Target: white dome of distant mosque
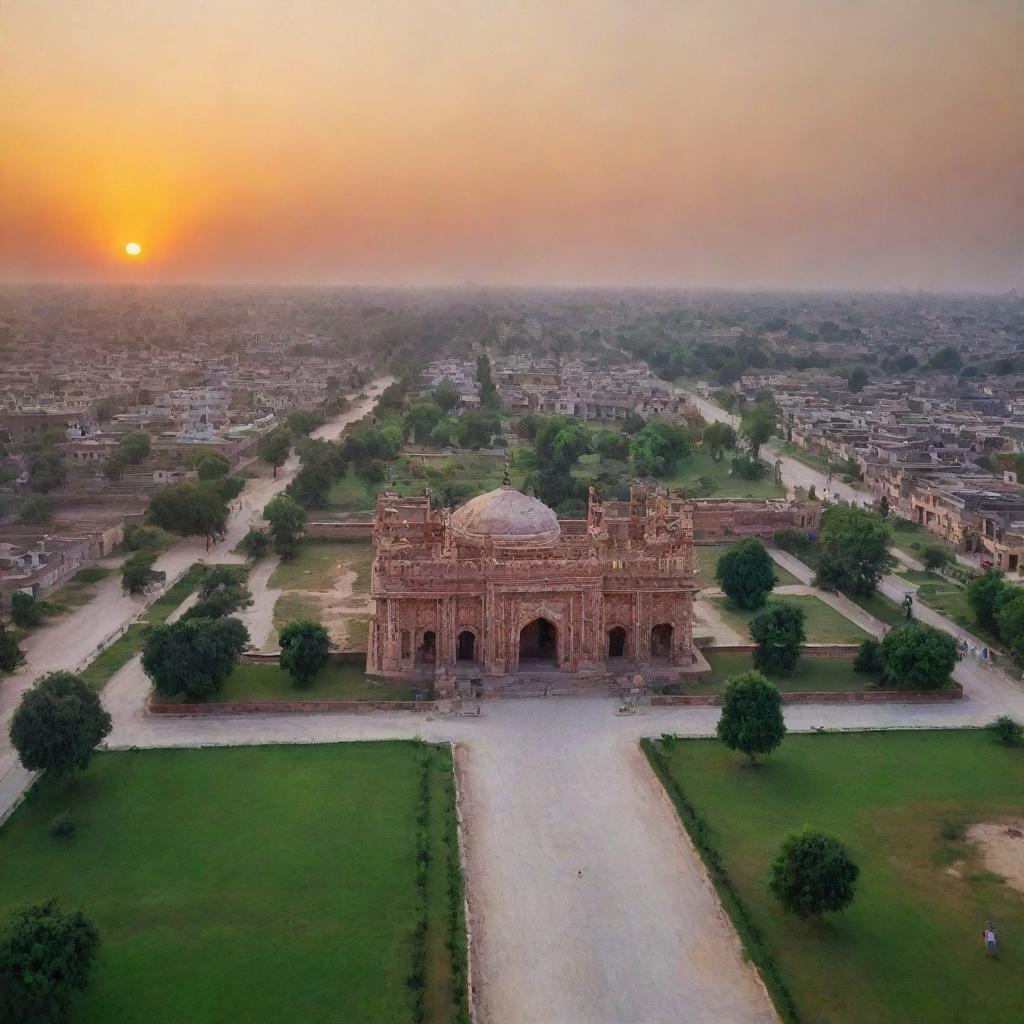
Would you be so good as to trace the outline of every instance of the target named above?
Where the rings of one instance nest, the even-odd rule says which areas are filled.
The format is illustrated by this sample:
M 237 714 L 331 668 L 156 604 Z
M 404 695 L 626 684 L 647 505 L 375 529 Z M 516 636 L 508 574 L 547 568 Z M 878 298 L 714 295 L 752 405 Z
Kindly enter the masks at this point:
M 555 512 L 542 502 L 507 485 L 468 500 L 451 515 L 450 526 L 456 543 L 466 546 L 481 547 L 489 540 L 499 547 L 530 547 L 551 546 L 560 539 L 561 531 Z

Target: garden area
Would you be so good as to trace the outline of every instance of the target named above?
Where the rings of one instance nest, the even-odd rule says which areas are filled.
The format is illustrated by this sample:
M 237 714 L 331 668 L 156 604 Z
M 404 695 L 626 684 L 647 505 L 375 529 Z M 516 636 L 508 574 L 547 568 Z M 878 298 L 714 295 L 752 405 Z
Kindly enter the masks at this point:
M 734 543 L 702 544 L 694 545 L 695 567 L 705 588 L 716 586 L 715 573 L 719 558 L 739 542 Z M 775 563 L 776 586 L 798 585 L 801 581 L 786 569 Z
M 213 1024 L 232 1019 L 277 1024 L 282 1020 L 449 1024 L 468 1021 L 465 1000 L 466 952 L 451 753 L 446 749 L 411 741 L 197 750 L 156 750 L 98 754 L 89 769 L 73 781 L 42 778 L 0 833 L 0 919 L 27 904 L 56 898 L 62 910 L 81 909 L 97 925 L 102 943 L 85 992 L 76 998 L 71 1020 L 77 1023 L 120 1021 Z M 53 835 L 55 820 L 73 822 L 73 834 Z
M 705 861 L 749 955 L 759 967 L 786 1023 L 858 1024 L 865 1021 L 947 1024 L 1018 1021 L 1024 997 L 1024 878 L 999 865 L 1020 857 L 1024 820 L 1024 756 L 986 731 L 904 732 L 790 736 L 756 768 L 713 740 L 645 741 L 645 747 Z M 785 913 L 766 885 L 771 864 L 785 838 L 809 824 L 833 834 L 847 846 L 860 871 L 852 904 L 843 912 L 807 919 Z M 987 958 L 981 934 L 988 920 L 994 922 L 999 936 L 999 959 Z
M 834 658 L 818 657 L 803 655 L 792 672 L 765 673 L 766 677 L 782 692 L 838 692 L 861 691 L 878 684 L 878 673 L 862 673 L 853 671 L 853 657 Z M 681 684 L 672 684 L 660 689 L 661 693 L 706 695 L 723 693 L 729 678 L 754 668 L 753 656 L 749 653 L 731 652 L 705 654 L 713 674 L 709 677 Z
M 980 625 L 967 600 L 965 590 L 954 583 L 934 573 L 905 569 L 898 572 L 897 577 L 917 586 L 914 599 L 945 616 L 997 650 L 1001 650 L 1003 646 L 994 634 Z
M 785 487 L 777 485 L 774 480 L 774 471 L 769 460 L 767 473 L 761 480 L 748 480 L 730 474 L 731 459 L 727 456 L 716 462 L 703 447 L 698 446 L 687 456 L 679 460 L 670 474 L 659 478 L 657 483 L 669 488 L 692 491 L 694 496 L 722 498 L 742 497 L 747 498 L 780 498 L 786 495 Z
M 797 595 L 778 595 L 778 599 L 800 607 L 805 613 L 804 627 L 808 643 L 835 643 L 839 644 L 858 643 L 867 638 L 868 634 L 860 627 L 813 594 Z M 737 608 L 724 596 L 711 598 L 726 624 L 745 637 L 749 636 L 749 622 L 761 609 L 748 610 Z

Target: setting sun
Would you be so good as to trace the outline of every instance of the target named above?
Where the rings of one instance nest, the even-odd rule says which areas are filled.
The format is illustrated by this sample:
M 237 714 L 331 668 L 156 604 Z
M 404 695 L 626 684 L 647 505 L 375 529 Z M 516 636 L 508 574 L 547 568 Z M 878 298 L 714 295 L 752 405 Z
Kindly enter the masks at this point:
M 135 242 L 130 242 L 125 245 L 125 251 L 127 255 L 134 257 L 141 255 L 142 250 L 141 246 Z

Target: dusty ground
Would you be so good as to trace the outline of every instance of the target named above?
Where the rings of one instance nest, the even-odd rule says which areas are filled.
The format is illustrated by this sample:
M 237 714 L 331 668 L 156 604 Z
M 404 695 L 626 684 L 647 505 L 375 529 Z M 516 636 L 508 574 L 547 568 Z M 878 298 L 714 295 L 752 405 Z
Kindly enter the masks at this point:
M 742 635 L 731 626 L 725 622 L 717 605 L 710 599 L 711 591 L 702 591 L 694 603 L 694 613 L 693 634 L 695 638 L 707 636 L 714 637 L 717 644 L 743 644 L 750 643 L 749 635 Z
M 1024 893 L 1024 819 L 979 823 L 968 828 L 967 838 L 975 846 L 978 857 L 986 869 L 1005 878 L 1008 885 Z

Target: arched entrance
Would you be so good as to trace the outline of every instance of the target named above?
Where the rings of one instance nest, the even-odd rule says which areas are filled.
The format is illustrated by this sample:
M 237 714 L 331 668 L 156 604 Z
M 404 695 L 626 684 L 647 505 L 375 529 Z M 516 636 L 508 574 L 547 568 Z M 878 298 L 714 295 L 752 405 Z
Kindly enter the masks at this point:
M 545 618 L 536 618 L 521 629 L 519 641 L 519 662 L 532 664 L 543 663 L 557 664 L 557 627 Z
M 656 624 L 651 630 L 651 659 L 669 660 L 671 656 L 674 630 L 672 624 Z
M 476 635 L 471 631 L 465 630 L 459 633 L 457 647 L 457 660 L 461 662 L 475 662 L 476 658 Z
M 417 650 L 417 655 L 416 660 L 420 663 L 434 663 L 436 659 L 436 633 L 432 630 L 426 630 L 423 634 L 420 646 Z
M 626 641 L 627 637 L 625 628 L 621 626 L 614 626 L 608 632 L 608 643 L 607 658 L 622 658 L 626 656 Z

